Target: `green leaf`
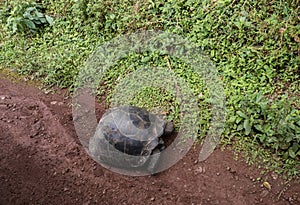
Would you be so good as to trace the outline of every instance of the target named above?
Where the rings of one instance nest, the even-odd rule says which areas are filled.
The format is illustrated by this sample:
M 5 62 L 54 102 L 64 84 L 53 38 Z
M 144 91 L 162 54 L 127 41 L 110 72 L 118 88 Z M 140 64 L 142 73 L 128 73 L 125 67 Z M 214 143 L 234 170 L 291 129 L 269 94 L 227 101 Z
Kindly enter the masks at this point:
M 46 19 L 47 18 L 42 17 L 44 18 L 39 18 L 39 21 L 43 24 L 44 24 L 48 23 Z
M 239 124 L 237 128 L 237 131 L 239 131 L 243 129 L 244 129 L 244 128 L 243 124 Z
M 264 143 L 263 142 L 265 141 L 266 137 L 266 135 L 264 134 L 260 135 L 259 136 L 260 142 Z
M 44 14 L 40 12 L 36 11 L 35 13 L 38 18 L 43 18 L 44 16 Z
M 35 7 L 28 7 L 26 10 L 26 12 L 30 13 L 37 10 L 36 9 Z
M 27 27 L 32 30 L 35 30 L 36 28 L 35 24 L 30 20 L 26 19 L 24 20 Z
M 26 12 L 23 14 L 24 19 L 25 18 L 26 20 L 26 18 L 30 20 L 33 20 L 34 18 L 30 13 Z
M 296 156 L 296 155 L 293 149 L 291 148 L 289 148 L 288 152 L 290 157 L 293 158 L 297 157 Z
M 16 21 L 13 21 L 12 30 L 13 28 L 13 33 L 16 33 L 17 29 L 18 30 Z
M 235 112 L 238 114 L 236 115 L 240 115 L 239 116 L 244 118 L 248 118 L 248 116 L 244 113 L 240 111 Z
M 51 16 L 45 15 L 45 17 L 47 21 L 51 26 L 53 22 L 53 18 Z
M 256 124 L 255 126 L 254 124 L 255 129 L 256 129 L 261 132 L 263 132 L 263 129 L 261 125 L 260 124 Z
M 263 96 L 261 92 L 257 94 L 256 99 L 256 103 L 260 102 Z
M 246 119 L 244 122 L 244 127 L 246 136 L 247 135 L 249 135 L 251 131 L 251 127 L 250 124 L 249 119 Z

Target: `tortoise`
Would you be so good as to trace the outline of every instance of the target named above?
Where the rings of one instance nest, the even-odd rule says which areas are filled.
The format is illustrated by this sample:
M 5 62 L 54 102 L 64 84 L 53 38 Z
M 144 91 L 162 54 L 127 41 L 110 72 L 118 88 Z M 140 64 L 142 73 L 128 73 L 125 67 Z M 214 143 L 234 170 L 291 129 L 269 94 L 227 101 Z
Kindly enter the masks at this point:
M 164 142 L 162 137 L 173 132 L 174 126 L 172 122 L 164 120 L 162 116 L 151 113 L 145 109 L 140 107 L 127 105 L 128 106 L 121 106 L 108 109 L 103 115 L 98 124 L 94 135 L 89 142 L 89 152 L 96 161 L 110 167 L 117 167 L 128 170 L 137 169 L 143 170 L 151 173 L 151 174 L 155 173 L 157 166 L 159 162 L 160 154 L 165 148 Z

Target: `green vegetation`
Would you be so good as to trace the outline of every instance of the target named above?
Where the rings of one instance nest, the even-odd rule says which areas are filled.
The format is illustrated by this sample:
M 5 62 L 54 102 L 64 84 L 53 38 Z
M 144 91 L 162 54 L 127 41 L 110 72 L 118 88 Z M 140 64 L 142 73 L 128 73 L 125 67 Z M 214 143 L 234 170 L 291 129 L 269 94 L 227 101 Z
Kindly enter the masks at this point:
M 182 36 L 202 48 L 214 63 L 224 84 L 227 100 L 227 121 L 222 140 L 223 144 L 233 144 L 234 149 L 243 151 L 250 163 L 257 162 L 270 169 L 293 176 L 300 174 L 300 97 L 300 36 L 299 1 L 285 1 L 249 0 L 245 1 L 211 0 L 198 1 L 182 0 L 175 1 L 169 0 L 158 2 L 147 0 L 138 1 L 92 0 L 62 1 L 64 0 L 26 1 L 1 1 L 0 6 L 0 70 L 13 70 L 32 79 L 37 79 L 49 86 L 57 85 L 66 88 L 74 89 L 74 79 L 87 58 L 101 45 L 119 35 L 147 29 L 163 30 Z M 201 111 L 199 140 L 204 138 L 210 123 L 209 96 L 200 76 L 195 75 L 189 67 L 178 59 L 169 56 L 169 62 L 164 55 L 145 53 L 130 55 L 114 65 L 105 76 L 105 82 L 98 93 L 111 95 L 106 91 L 114 88 L 121 76 L 125 76 L 139 66 L 147 65 L 165 67 L 170 63 L 174 72 L 185 80 L 194 92 Z M 176 118 L 180 113 L 175 107 L 176 103 L 168 93 L 157 89 L 145 88 L 132 102 L 149 106 L 166 105 L 169 113 Z M 163 99 L 159 98 L 160 93 L 165 93 Z
M 41 28 L 47 25 L 47 24 L 51 25 L 53 21 L 52 17 L 48 15 L 43 14 L 42 11 L 43 8 L 39 5 L 35 3 L 32 3 L 25 2 L 18 4 L 14 5 L 13 9 L 10 12 L 10 14 L 7 19 L 7 28 L 12 30 L 14 32 L 12 33 L 20 32 L 24 32 L 28 31 L 35 32 L 40 28 Z

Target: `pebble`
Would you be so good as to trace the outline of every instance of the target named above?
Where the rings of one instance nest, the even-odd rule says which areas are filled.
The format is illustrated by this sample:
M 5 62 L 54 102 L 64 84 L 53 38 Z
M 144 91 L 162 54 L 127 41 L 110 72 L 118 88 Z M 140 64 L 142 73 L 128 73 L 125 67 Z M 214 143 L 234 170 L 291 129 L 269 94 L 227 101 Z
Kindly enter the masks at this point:
M 57 104 L 57 101 L 51 101 L 50 104 L 53 105 Z
M 274 173 L 271 174 L 271 175 L 274 180 L 277 180 L 278 178 L 278 174 Z
M 150 200 L 153 201 L 156 199 L 153 197 L 152 196 Z
M 1 100 L 10 99 L 11 97 L 3 95 L 1 95 L 0 98 Z

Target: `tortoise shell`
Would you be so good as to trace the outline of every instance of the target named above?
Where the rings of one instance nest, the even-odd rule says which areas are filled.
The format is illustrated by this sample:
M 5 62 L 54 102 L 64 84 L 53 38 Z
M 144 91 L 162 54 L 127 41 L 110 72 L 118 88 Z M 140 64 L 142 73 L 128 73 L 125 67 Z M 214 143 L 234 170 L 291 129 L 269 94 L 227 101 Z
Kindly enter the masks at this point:
M 172 123 L 166 121 L 159 116 L 151 113 L 145 109 L 134 106 L 121 106 L 119 107 L 112 108 L 105 112 L 98 124 L 95 134 L 90 140 L 89 145 L 89 149 L 90 153 L 96 161 L 114 166 L 129 167 L 136 167 L 143 166 L 147 160 L 154 152 L 157 153 L 164 149 L 164 143 L 161 137 L 164 133 L 169 133 L 173 130 Z M 171 124 L 171 128 L 166 126 Z

